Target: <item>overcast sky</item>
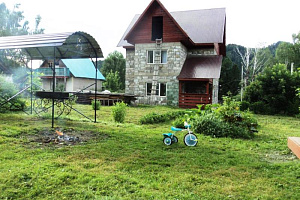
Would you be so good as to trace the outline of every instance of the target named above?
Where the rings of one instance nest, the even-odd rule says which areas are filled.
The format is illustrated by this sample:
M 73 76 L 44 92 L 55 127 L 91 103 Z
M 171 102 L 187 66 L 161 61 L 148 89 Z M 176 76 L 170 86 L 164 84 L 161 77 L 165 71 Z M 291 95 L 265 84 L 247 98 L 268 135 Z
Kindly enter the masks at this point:
M 24 12 L 25 18 L 29 21 L 32 28 L 34 27 L 34 19 L 38 14 L 42 16 L 41 28 L 45 28 L 45 33 L 51 33 L 83 31 L 93 36 L 97 41 L 102 49 L 105 57 L 115 50 L 126 52 L 121 48 L 116 47 L 118 43 L 135 14 L 141 14 L 152 0 L 48 0 L 2 0 L 11 10 L 16 3 L 21 3 L 20 10 Z M 292 42 L 292 34 L 300 31 L 300 0 L 186 0 L 182 1 L 176 0 L 160 0 L 169 12 L 178 11 L 226 7 L 227 20 L 227 28 L 226 32 L 227 44 L 233 43 L 249 47 L 255 47 L 263 44 L 268 45 L 280 41 Z

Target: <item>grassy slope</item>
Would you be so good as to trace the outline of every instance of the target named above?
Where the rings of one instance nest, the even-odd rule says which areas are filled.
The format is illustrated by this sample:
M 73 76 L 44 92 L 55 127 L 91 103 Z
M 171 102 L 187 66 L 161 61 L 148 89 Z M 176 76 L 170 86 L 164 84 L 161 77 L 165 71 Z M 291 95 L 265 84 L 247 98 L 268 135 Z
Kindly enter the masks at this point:
M 223 138 L 212 138 L 198 134 L 199 143 L 195 148 L 187 147 L 183 145 L 183 133 L 179 134 L 179 143 L 171 146 L 163 146 L 161 133 L 169 131 L 171 122 L 155 125 L 138 125 L 138 119 L 145 114 L 154 111 L 162 113 L 173 109 L 166 107 L 155 107 L 129 108 L 125 124 L 115 124 L 112 119 L 109 107 L 102 107 L 98 114 L 99 123 L 84 122 L 72 111 L 71 121 L 64 118 L 55 122 L 56 127 L 73 128 L 78 131 L 94 131 L 99 134 L 99 139 L 81 145 L 56 147 L 46 147 L 38 143 L 28 142 L 27 135 L 34 134 L 40 130 L 51 127 L 51 121 L 21 114 L 0 114 L 0 199 L 146 199 L 268 199 L 300 199 L 300 162 L 292 155 L 287 147 L 287 136 L 300 136 L 300 120 L 294 118 L 270 116 L 257 116 L 260 124 L 260 131 L 253 140 L 246 140 Z M 78 106 L 88 115 L 92 116 L 92 112 L 89 107 Z M 109 137 L 100 137 L 103 133 Z

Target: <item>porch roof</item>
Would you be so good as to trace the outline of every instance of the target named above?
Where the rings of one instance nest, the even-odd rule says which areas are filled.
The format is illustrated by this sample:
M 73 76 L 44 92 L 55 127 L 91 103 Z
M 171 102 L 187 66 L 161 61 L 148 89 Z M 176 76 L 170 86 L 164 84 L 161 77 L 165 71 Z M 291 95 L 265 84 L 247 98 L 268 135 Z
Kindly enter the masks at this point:
M 206 56 L 188 57 L 185 62 L 181 71 L 178 77 L 176 77 L 180 80 L 181 79 L 203 79 L 220 78 L 221 67 L 222 63 L 222 56 L 216 55 L 209 55 L 211 56 Z

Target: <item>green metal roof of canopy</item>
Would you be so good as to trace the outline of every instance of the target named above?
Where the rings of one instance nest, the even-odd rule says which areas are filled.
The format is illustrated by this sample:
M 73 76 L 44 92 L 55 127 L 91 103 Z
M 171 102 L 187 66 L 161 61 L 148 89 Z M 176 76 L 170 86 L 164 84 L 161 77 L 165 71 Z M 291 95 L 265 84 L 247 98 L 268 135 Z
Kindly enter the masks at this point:
M 0 50 L 11 49 L 23 49 L 26 54 L 33 60 L 44 60 L 48 59 L 53 58 L 53 50 L 55 47 L 55 56 L 57 59 L 72 58 L 103 58 L 103 54 L 101 49 L 99 45 L 95 39 L 90 35 L 84 32 L 77 31 L 79 32 L 70 32 L 60 33 L 44 34 L 30 35 L 16 36 L 0 37 Z

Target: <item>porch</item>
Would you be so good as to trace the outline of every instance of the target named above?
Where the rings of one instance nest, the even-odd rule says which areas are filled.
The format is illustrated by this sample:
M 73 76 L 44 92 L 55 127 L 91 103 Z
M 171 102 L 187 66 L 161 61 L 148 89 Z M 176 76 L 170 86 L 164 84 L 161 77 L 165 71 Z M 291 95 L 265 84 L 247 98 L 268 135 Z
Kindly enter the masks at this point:
M 197 105 L 209 104 L 213 103 L 212 102 L 211 82 L 208 80 L 197 80 L 199 81 L 191 80 L 181 80 L 179 83 L 179 107 L 182 108 L 197 108 Z
M 187 58 L 180 73 L 178 77 L 179 83 L 179 108 L 196 108 L 200 104 L 208 104 L 217 103 L 218 95 L 218 79 L 220 78 L 220 74 L 222 62 L 222 56 L 214 55 L 208 55 L 204 56 L 191 56 Z

